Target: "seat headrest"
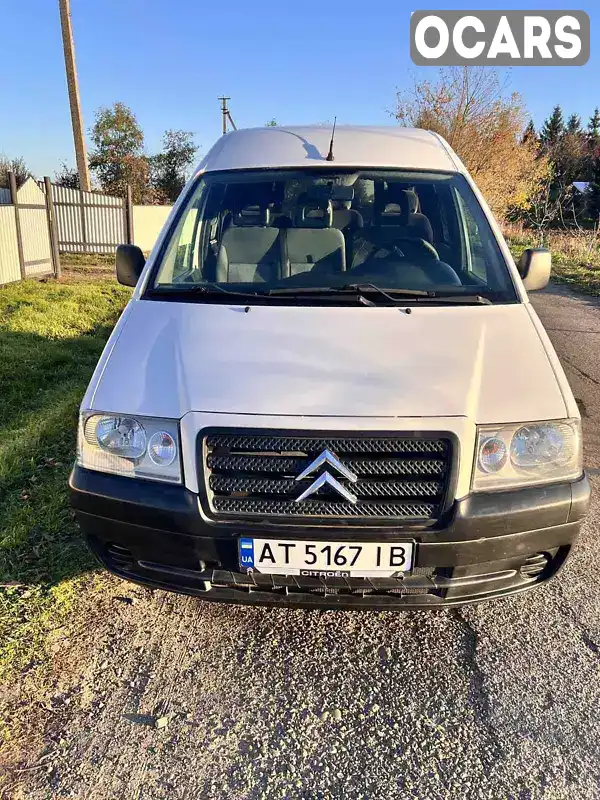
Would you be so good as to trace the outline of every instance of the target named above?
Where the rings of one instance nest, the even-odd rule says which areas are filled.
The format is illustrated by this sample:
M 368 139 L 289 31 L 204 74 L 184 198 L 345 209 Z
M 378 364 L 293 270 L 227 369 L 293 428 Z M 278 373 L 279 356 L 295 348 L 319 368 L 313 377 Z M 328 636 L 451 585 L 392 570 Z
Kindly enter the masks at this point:
M 268 207 L 264 207 L 254 204 L 237 207 L 233 215 L 233 224 L 238 227 L 247 226 L 268 226 L 270 219 L 270 212 Z
M 332 205 L 330 200 L 319 200 L 311 199 L 305 194 L 301 194 L 298 200 L 295 222 L 295 227 L 310 228 L 330 228 L 332 225 L 333 212 Z
M 419 200 L 418 196 L 414 190 L 410 189 L 407 189 L 402 192 L 406 195 L 408 200 L 409 210 L 409 214 L 416 214 L 419 210 Z
M 379 221 L 381 225 L 394 226 L 404 226 L 408 225 L 409 217 L 409 201 L 407 196 L 402 191 L 393 200 L 389 197 L 390 202 L 386 202 L 382 210 L 379 215 Z

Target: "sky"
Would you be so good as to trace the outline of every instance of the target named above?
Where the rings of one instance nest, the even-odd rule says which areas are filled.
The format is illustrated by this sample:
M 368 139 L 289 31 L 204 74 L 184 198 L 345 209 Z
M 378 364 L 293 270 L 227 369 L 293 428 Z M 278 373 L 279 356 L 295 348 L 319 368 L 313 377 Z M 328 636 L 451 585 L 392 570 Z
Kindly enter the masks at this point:
M 585 67 L 521 67 L 510 70 L 510 89 L 520 91 L 537 126 L 560 103 L 566 116 L 578 112 L 586 122 L 596 106 L 600 106 L 600 46 L 596 41 L 600 32 L 600 7 L 597 2 L 565 0 L 468 2 L 440 0 L 419 6 L 399 0 L 304 0 L 303 4 L 282 0 L 220 0 L 71 0 L 77 63 L 85 128 L 89 131 L 98 108 L 120 100 L 132 108 L 144 132 L 148 153 L 157 152 L 165 129 L 192 130 L 201 153 L 206 152 L 222 132 L 218 94 L 231 95 L 230 110 L 238 127 L 260 126 L 274 117 L 279 124 L 323 123 L 337 117 L 340 124 L 391 124 L 396 91 L 408 88 L 415 78 L 435 78 L 435 67 L 415 68 L 409 56 L 409 12 L 424 9 L 586 9 L 592 25 L 591 59 Z M 0 47 L 0 153 L 10 157 L 22 156 L 33 173 L 52 176 L 62 162 L 75 165 L 57 0 L 0 0 L 2 39 Z

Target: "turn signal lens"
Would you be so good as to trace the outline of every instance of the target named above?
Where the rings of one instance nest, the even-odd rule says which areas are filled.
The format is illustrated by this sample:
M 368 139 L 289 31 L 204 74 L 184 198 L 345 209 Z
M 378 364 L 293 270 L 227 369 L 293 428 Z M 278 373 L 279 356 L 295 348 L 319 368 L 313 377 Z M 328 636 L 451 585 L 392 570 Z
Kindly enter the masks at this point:
M 168 466 L 172 464 L 176 455 L 176 445 L 172 436 L 167 431 L 158 431 L 152 435 L 149 441 L 148 448 L 148 454 L 152 462 L 158 466 Z
M 487 473 L 496 473 L 505 465 L 507 458 L 507 448 L 502 439 L 494 437 L 483 440 L 479 450 L 479 466 Z

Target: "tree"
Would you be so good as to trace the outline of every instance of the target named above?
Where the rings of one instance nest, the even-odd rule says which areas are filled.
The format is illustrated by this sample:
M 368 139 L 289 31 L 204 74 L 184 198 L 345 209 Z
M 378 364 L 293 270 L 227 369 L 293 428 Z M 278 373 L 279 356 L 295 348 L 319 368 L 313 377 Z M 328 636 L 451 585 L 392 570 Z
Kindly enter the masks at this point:
M 54 182 L 56 185 L 72 189 L 80 189 L 80 182 L 79 173 L 77 169 L 68 166 L 65 162 L 61 162 L 61 167 L 60 171 L 55 173 Z
M 528 144 L 537 143 L 537 134 L 533 119 L 530 120 L 523 134 L 521 142 L 523 144 Z
M 593 154 L 600 145 L 600 108 L 596 107 L 593 115 L 588 122 L 587 131 L 588 150 Z
M 590 215 L 595 222 L 600 221 L 600 147 L 596 152 L 593 160 L 591 180 L 586 193 L 587 197 L 588 207 Z
M 585 179 L 585 141 L 582 132 L 578 133 L 567 130 L 548 153 L 550 159 L 554 165 L 554 184 L 563 188 L 569 188 L 574 181 Z
M 268 121 L 265 123 L 265 127 L 276 127 L 279 125 L 278 124 L 275 118 L 272 118 L 272 119 Z
M 517 93 L 507 94 L 496 72 L 479 67 L 455 67 L 440 70 L 437 82 L 419 81 L 407 92 L 398 94 L 395 115 L 401 124 L 424 128 L 440 133 L 457 153 L 476 180 L 491 207 L 498 216 L 503 217 L 510 206 L 521 207 L 546 170 L 546 161 L 539 157 L 536 142 L 523 142 L 526 116 L 522 100 Z
M 545 177 L 541 180 L 530 194 L 526 204 L 516 216 L 525 222 L 527 226 L 535 231 L 538 245 L 543 246 L 547 229 L 558 225 L 562 218 L 562 211 L 567 199 L 564 194 L 557 194 L 554 186 L 552 168 L 550 167 Z
M 557 105 L 554 109 L 550 117 L 546 119 L 540 132 L 540 140 L 544 149 L 549 150 L 558 143 L 564 132 L 564 122 L 561 107 Z
M 158 197 L 164 201 L 175 202 L 186 183 L 188 171 L 193 164 L 198 147 L 194 142 L 193 133 L 181 130 L 167 130 L 163 136 L 163 147 L 161 152 L 150 159 L 151 165 L 152 185 Z
M 123 103 L 117 102 L 109 108 L 101 108 L 97 111 L 94 125 L 90 132 L 91 138 L 94 148 L 89 160 L 90 168 L 94 173 L 103 191 L 109 194 L 125 197 L 127 184 L 131 185 L 134 203 L 151 202 L 153 198 L 149 182 L 149 164 L 144 152 L 144 135 L 132 110 Z
M 577 204 L 573 201 L 572 186 L 574 181 L 586 179 L 586 140 L 581 125 L 581 118 L 575 114 L 570 116 L 565 127 L 561 106 L 556 106 L 551 114 L 545 121 L 540 134 L 541 150 L 552 165 L 552 176 L 550 190 L 552 201 L 559 201 L 562 211 L 560 216 L 561 222 L 576 222 Z
M 579 136 L 583 134 L 581 123 L 581 118 L 576 114 L 572 114 L 569 118 L 567 122 L 566 129 L 566 133 Z
M 9 188 L 8 172 L 14 172 L 17 188 L 24 184 L 27 179 L 32 176 L 22 157 L 16 157 L 11 159 L 5 156 L 0 154 L 0 188 Z

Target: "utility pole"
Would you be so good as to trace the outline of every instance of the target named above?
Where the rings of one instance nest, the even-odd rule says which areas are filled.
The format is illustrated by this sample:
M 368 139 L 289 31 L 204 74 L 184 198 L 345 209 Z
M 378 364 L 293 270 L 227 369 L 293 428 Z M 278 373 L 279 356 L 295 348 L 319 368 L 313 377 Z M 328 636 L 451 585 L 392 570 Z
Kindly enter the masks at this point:
M 63 45 L 72 124 L 77 167 L 81 189 L 85 191 L 91 190 L 84 135 L 77 75 L 75 62 L 74 45 L 70 8 L 70 0 L 59 0 Z
M 222 133 L 223 135 L 227 133 L 227 120 L 231 125 L 234 130 L 238 130 L 232 118 L 226 102 L 232 98 L 225 96 L 223 96 L 216 98 L 221 101 L 222 125 Z

